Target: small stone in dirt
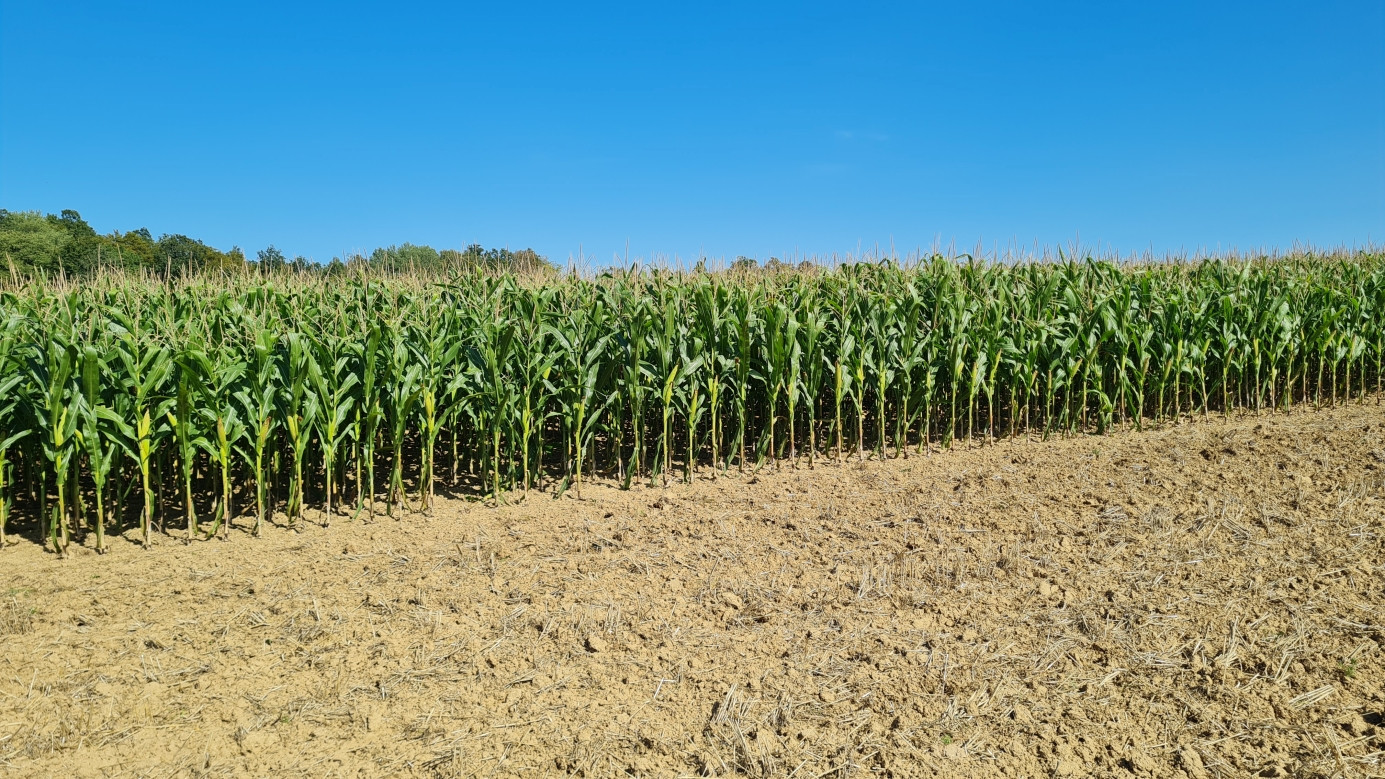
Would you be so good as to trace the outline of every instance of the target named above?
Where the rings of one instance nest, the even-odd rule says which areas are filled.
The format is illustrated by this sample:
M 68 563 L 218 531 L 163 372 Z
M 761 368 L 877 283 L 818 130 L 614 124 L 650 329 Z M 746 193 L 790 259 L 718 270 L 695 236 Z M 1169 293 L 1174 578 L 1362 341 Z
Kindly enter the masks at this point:
M 1038 589 L 1039 595 L 1046 598 L 1051 597 L 1054 593 L 1055 589 L 1051 583 L 1045 580 L 1040 582 Z
M 722 603 L 731 608 L 739 610 L 743 608 L 744 604 L 741 598 L 734 593 L 728 591 L 721 594 L 720 599 Z
M 1033 719 L 1032 715 L 1027 708 L 1021 705 L 1017 705 L 1012 709 L 1011 718 L 1017 723 L 1022 725 L 1032 723 Z
M 829 690 L 821 690 L 818 695 L 819 700 L 825 703 L 830 704 L 835 702 L 835 697 Z
M 608 644 L 604 639 L 597 635 L 593 635 L 586 638 L 585 645 L 588 651 L 595 653 L 605 652 L 608 648 Z

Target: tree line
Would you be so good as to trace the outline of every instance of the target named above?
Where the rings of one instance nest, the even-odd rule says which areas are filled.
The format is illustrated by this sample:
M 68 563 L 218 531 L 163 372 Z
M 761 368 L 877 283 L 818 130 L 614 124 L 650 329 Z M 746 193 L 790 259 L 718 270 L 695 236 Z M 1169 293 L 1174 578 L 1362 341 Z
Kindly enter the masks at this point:
M 162 234 L 156 238 L 147 228 L 100 234 L 76 210 L 66 209 L 57 214 L 0 209 L 0 273 L 8 273 L 13 283 L 36 278 L 81 278 L 94 275 L 100 270 L 178 278 L 209 271 L 264 272 L 292 271 L 334 274 L 358 267 L 389 273 L 444 273 L 450 270 L 478 269 L 527 273 L 552 271 L 553 265 L 532 249 L 487 248 L 475 243 L 463 249 L 440 249 L 406 242 L 320 263 L 301 256 L 290 258 L 272 244 L 249 258 L 238 245 L 225 252 L 184 234 Z

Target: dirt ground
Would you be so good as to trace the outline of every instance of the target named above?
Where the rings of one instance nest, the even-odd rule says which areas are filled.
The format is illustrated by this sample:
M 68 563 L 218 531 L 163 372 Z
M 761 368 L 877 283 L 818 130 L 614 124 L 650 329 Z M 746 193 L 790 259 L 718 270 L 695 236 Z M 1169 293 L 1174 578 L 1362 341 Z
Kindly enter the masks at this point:
M 498 509 L 458 500 L 440 502 L 432 515 L 280 530 L 188 545 L 168 538 L 150 552 L 122 541 L 103 559 L 85 549 L 63 562 L 27 542 L 0 552 L 0 774 L 102 776 L 538 776 L 1113 776 L 1170 777 L 1385 776 L 1385 408 L 1370 401 L 1333 410 L 1206 420 L 1147 432 L 979 446 L 901 460 L 798 467 L 657 489 L 585 488 L 583 499 L 536 496 Z

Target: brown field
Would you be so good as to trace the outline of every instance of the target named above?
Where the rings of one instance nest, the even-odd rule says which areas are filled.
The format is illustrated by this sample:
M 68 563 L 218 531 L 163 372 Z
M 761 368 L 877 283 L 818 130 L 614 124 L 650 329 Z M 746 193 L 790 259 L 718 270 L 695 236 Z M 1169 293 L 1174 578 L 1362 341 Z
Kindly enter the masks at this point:
M 1004 443 L 885 462 L 826 464 L 628 492 L 591 485 L 582 499 L 536 496 L 499 508 L 442 500 L 432 515 L 318 526 L 186 545 L 168 537 L 151 552 L 121 541 L 105 559 L 83 549 L 63 562 L 27 541 L 0 553 L 0 774 L 20 776 L 537 776 L 1117 776 L 1166 777 L 1385 776 L 1385 411 L 1373 399 L 1329 411 L 1205 420 L 1143 433 Z

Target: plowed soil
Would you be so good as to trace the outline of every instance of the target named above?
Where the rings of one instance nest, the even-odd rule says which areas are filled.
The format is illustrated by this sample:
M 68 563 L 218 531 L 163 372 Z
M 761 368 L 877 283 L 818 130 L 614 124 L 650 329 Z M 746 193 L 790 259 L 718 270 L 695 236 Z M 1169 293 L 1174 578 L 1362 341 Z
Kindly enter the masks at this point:
M 979 445 L 901 459 L 765 469 L 661 489 L 586 486 L 581 500 L 536 495 L 496 508 L 461 500 L 441 500 L 431 515 L 313 525 L 189 544 L 165 537 L 153 551 L 121 539 L 104 559 L 84 549 L 62 562 L 28 541 L 0 552 L 0 773 L 18 776 L 385 776 L 1048 776 L 1188 777 L 1385 776 L 1385 411 L 1374 399 L 1332 410 L 1190 421 L 1152 431 Z

